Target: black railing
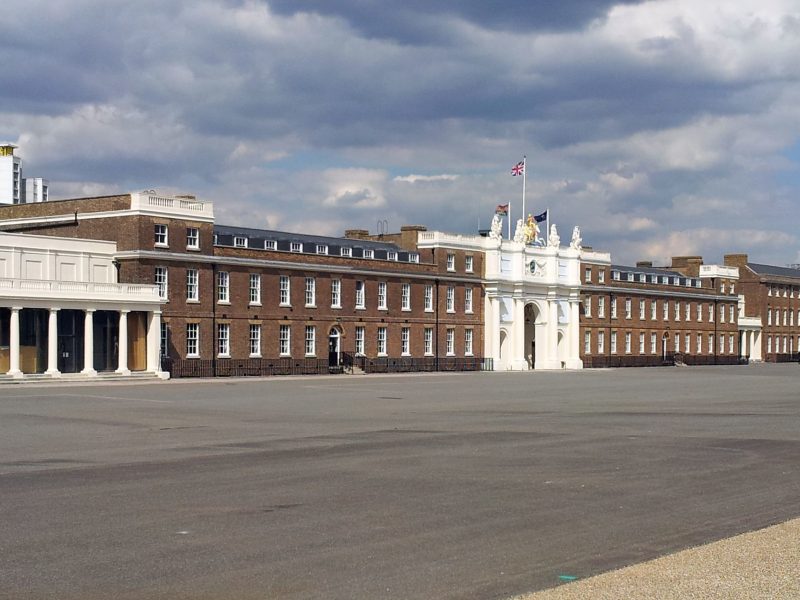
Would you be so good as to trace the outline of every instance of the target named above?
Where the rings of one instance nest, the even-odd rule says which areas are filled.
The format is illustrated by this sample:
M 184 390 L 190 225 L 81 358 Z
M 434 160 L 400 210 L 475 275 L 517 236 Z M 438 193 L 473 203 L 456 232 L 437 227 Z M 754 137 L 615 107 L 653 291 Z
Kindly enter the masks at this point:
M 736 355 L 698 355 L 672 352 L 665 355 L 643 356 L 620 355 L 590 356 L 583 357 L 583 364 L 585 368 L 634 367 L 672 366 L 676 365 L 695 366 L 728 365 L 747 364 L 747 358 Z
M 493 371 L 493 362 L 492 358 L 468 357 L 459 358 L 453 357 L 426 357 L 422 358 L 402 357 L 397 358 L 387 357 L 374 358 L 362 356 L 355 356 L 349 353 L 343 353 L 343 363 L 346 369 L 350 370 L 354 367 L 359 369 L 366 373 L 387 373 L 448 371 L 452 372 L 463 371 Z

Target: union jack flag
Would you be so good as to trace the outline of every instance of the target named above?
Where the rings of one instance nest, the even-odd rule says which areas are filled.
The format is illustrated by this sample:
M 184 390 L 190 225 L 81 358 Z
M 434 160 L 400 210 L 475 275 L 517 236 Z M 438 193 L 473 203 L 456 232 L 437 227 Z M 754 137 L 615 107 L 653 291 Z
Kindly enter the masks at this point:
M 524 173 L 524 161 L 521 161 L 515 165 L 512 169 L 511 172 L 512 176 L 516 176 L 521 175 Z

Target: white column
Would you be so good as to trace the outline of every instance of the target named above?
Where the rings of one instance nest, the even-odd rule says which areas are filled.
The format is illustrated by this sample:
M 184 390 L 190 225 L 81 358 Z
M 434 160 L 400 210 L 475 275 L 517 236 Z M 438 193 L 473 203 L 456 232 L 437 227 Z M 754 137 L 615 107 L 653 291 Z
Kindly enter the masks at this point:
M 128 367 L 128 343 L 127 316 L 129 311 L 125 310 L 121 310 L 119 315 L 118 338 L 118 352 L 119 366 L 115 372 L 124 375 L 130 375 L 130 371 Z
M 48 331 L 48 352 L 47 369 L 44 373 L 58 378 L 61 374 L 58 368 L 58 356 L 57 352 L 58 344 L 58 329 L 57 324 L 58 308 L 51 308 L 49 312 Z
M 500 317 L 500 300 L 498 297 L 490 298 L 492 308 L 491 315 L 491 321 L 492 325 L 490 345 L 491 343 L 491 355 L 493 359 L 493 370 L 500 370 L 500 328 L 501 324 Z
M 567 358 L 566 365 L 567 369 L 582 369 L 583 365 L 580 355 L 581 350 L 580 327 L 580 317 L 579 302 L 576 300 L 570 300 L 570 312 L 568 329 L 569 341 L 569 354 Z
M 511 370 L 527 370 L 528 366 L 525 356 L 525 325 L 524 312 L 525 304 L 523 300 L 518 298 L 513 299 L 514 314 L 512 344 L 510 347 L 512 350 L 509 363 Z
M 149 319 L 147 335 L 147 372 L 160 373 L 160 349 L 161 311 L 154 311 L 149 314 Z
M 93 376 L 98 374 L 93 367 L 93 317 L 95 310 L 93 309 L 85 309 L 84 314 L 84 367 L 81 373 L 83 374 Z
M 545 344 L 545 355 L 542 364 L 542 369 L 561 369 L 561 363 L 558 356 L 558 304 L 556 298 L 549 298 L 547 301 L 547 308 L 548 312 L 546 328 L 547 332 Z M 539 344 L 537 336 L 537 349 Z
M 20 369 L 20 311 L 23 309 L 19 307 L 12 307 L 10 317 L 10 338 L 9 342 L 10 358 L 10 368 L 7 374 L 19 379 L 24 375 Z

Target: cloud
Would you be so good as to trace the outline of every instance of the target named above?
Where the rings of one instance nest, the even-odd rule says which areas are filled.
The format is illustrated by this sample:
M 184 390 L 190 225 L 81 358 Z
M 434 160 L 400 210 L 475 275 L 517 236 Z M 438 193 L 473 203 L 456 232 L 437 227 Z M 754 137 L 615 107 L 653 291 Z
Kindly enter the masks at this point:
M 405 176 L 397 176 L 393 178 L 393 181 L 400 182 L 405 182 L 413 184 L 419 182 L 425 183 L 429 182 L 446 181 L 453 181 L 457 179 L 459 175 L 449 174 L 443 174 L 427 176 L 421 175 L 412 174 Z

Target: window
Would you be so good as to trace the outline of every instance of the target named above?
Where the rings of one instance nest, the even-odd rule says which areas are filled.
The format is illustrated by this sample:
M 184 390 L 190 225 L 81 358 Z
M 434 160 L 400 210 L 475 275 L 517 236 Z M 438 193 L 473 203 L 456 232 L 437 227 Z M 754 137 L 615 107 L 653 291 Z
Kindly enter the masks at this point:
M 592 279 L 592 271 L 591 267 L 587 267 L 586 269 L 585 267 L 584 277 L 584 281 L 587 283 L 591 283 Z
M 341 280 L 337 279 L 331 279 L 331 308 L 341 308 Z
M 473 289 L 468 287 L 469 288 L 465 288 L 465 313 L 473 313 Z
M 669 277 L 667 276 L 662 276 L 661 279 L 661 284 L 667 285 L 669 282 Z
M 632 315 L 632 301 L 630 298 L 626 298 L 625 303 L 625 318 L 627 319 L 631 319 Z
M 408 258 L 409 262 L 414 263 L 419 263 L 419 254 L 417 253 L 409 253 Z
M 734 304 L 730 304 L 729 307 L 729 322 L 734 324 L 735 320 L 735 311 Z M 784 314 L 784 325 L 786 325 L 786 314 Z
M 168 226 L 165 224 L 155 224 L 154 229 L 154 240 L 155 246 L 160 247 L 168 247 Z
M 454 344 L 454 340 L 455 330 L 452 328 L 448 328 L 446 331 L 446 356 L 453 356 L 455 353 Z
M 248 245 L 247 241 L 248 241 L 246 237 L 240 236 L 234 236 L 234 247 L 241 248 L 246 248 Z
M 691 351 L 690 347 L 691 341 L 690 335 L 691 334 L 687 333 L 684 336 L 684 352 L 689 355 Z
M 584 301 L 583 305 L 584 309 L 584 317 L 592 317 L 592 296 L 588 295 L 584 297 Z
M 198 270 L 196 269 L 186 269 L 186 298 L 187 302 L 199 302 Z
M 447 254 L 447 270 L 450 271 L 455 271 L 455 255 L 453 254 Z
M 219 303 L 229 303 L 229 272 L 220 271 L 217 275 L 217 299 Z
M 790 310 L 789 313 L 789 324 L 790 326 L 794 326 L 794 311 Z
M 720 288 L 720 293 L 722 294 L 726 293 L 725 292 L 726 287 L 724 282 L 722 282 Z
M 374 250 L 370 249 L 364 249 L 363 254 L 363 258 L 368 259 L 373 259 L 374 257 Z
M 192 249 L 194 250 L 199 249 L 199 232 L 198 228 L 187 228 L 187 240 L 186 245 L 187 249 Z
M 433 312 L 433 285 L 426 285 L 424 289 L 424 310 L 427 312 Z
M 625 332 L 625 353 L 630 355 L 631 351 L 631 333 L 629 332 Z
M 411 292 L 411 285 L 407 283 L 403 283 L 401 286 L 401 309 L 405 311 L 411 310 L 411 300 L 410 296 Z
M 767 353 L 771 353 L 772 351 L 772 336 L 767 336 Z
M 698 302 L 696 307 L 697 309 L 697 321 L 700 322 L 702 321 L 702 310 L 703 306 L 702 303 Z
M 632 282 L 634 281 L 634 273 L 630 272 L 626 274 L 627 281 Z
M 724 353 L 725 345 L 725 338 L 724 334 L 720 334 L 719 337 L 719 353 L 722 354 Z
M 709 354 L 713 354 L 714 350 L 714 335 L 712 334 L 708 334 L 708 352 Z
M 365 326 L 356 326 L 355 331 L 355 353 L 358 355 L 365 355 Z
M 424 355 L 428 356 L 433 354 L 433 329 L 426 327 L 424 330 Z
M 651 333 L 650 338 L 650 353 L 652 354 L 656 354 L 657 352 L 657 334 L 655 333 Z
M 385 356 L 387 353 L 387 327 L 378 327 L 377 332 L 377 354 L 380 356 Z
M 226 357 L 230 356 L 230 348 L 229 344 L 230 334 L 230 325 L 226 323 L 217 324 L 217 352 L 219 357 Z
M 675 321 L 680 321 L 681 317 L 680 312 L 681 314 L 681 302 L 677 300 L 676 299 L 675 304 L 674 317 Z
M 169 330 L 168 323 L 161 321 L 160 326 L 160 356 L 169 356 Z
M 392 261 L 397 261 L 398 257 L 398 255 L 396 251 L 388 251 L 387 254 L 387 260 Z
M 735 293 L 734 288 L 734 283 L 730 283 L 730 294 L 732 294 L 733 295 Z M 792 297 L 794 297 L 794 291 L 792 288 Z
M 673 347 L 675 352 L 679 352 L 680 350 L 680 335 L 679 333 L 675 333 L 674 338 L 674 343 Z
M 250 353 L 250 357 L 261 357 L 261 324 L 250 324 L 249 329 Z
M 652 320 L 656 320 L 657 316 L 657 301 L 655 300 L 651 300 L 650 311 L 650 319 Z
M 691 303 L 687 301 L 685 307 L 685 320 L 688 321 L 691 319 Z
M 662 308 L 663 308 L 662 320 L 665 321 L 669 320 L 669 301 L 667 300 L 663 300 L 663 304 Z
M 401 327 L 401 355 L 406 356 L 410 355 L 410 327 Z
M 768 296 L 772 296 L 773 295 L 772 290 L 772 286 L 768 286 Z
M 249 277 L 249 305 L 261 305 L 261 275 L 251 273 Z
M 387 309 L 387 282 L 379 282 L 378 284 L 377 305 L 378 309 L 383 310 Z
M 616 319 L 617 317 L 617 301 L 616 297 L 612 296 L 610 298 L 610 315 L 612 319 Z
M 305 356 L 315 356 L 316 352 L 315 336 L 316 332 L 316 327 L 307 325 L 305 328 Z
M 639 349 L 638 351 L 640 355 L 646 354 L 645 353 L 645 333 L 640 331 L 639 336 Z
M 265 240 L 264 243 L 264 249 L 267 250 L 276 250 L 277 248 L 277 244 L 275 240 Z
M 709 303 L 708 308 L 708 322 L 714 322 L 714 305 Z
M 774 312 L 775 312 L 774 319 L 774 324 L 777 326 L 781 325 L 780 324 L 780 309 L 776 308 Z
M 616 331 L 612 331 L 610 335 L 610 351 L 613 355 L 617 353 L 617 333 Z
M 696 336 L 696 354 L 699 354 L 698 355 L 702 353 L 702 345 L 703 337 L 702 333 L 698 333 Z
M 159 298 L 167 300 L 168 298 L 168 273 L 166 267 L 155 267 L 154 276 L 154 282 L 158 289 Z
M 675 286 L 679 286 L 680 284 L 680 278 L 678 277 L 674 277 L 673 280 L 673 285 Z
M 301 252 L 302 250 L 302 244 L 299 242 L 291 242 L 290 245 L 290 251 L 293 252 Z
M 613 270 L 612 271 L 612 280 L 617 281 L 621 280 L 620 279 L 620 272 Z
M 315 307 L 315 278 L 311 277 L 305 277 L 305 307 Z
M 464 353 L 467 357 L 473 355 L 473 329 L 465 329 L 465 340 Z
M 340 255 L 344 257 L 351 257 L 352 255 L 352 248 L 348 247 L 342 247 L 340 250 Z
M 645 300 L 640 298 L 639 303 L 639 319 L 644 321 L 645 317 L 645 311 L 646 313 L 645 304 Z
M 600 296 L 599 298 L 598 296 L 598 317 L 600 318 L 604 318 L 605 316 L 605 298 L 604 296 Z
M 195 323 L 188 323 L 186 326 L 186 356 L 190 358 L 199 356 L 199 324 Z
M 355 308 L 361 309 L 365 308 L 365 298 L 364 281 L 355 281 Z
M 454 286 L 448 286 L 446 293 L 446 311 L 449 313 L 455 312 L 455 290 Z
M 328 255 L 328 246 L 324 244 L 317 244 L 316 247 L 316 254 Z
M 598 272 L 598 283 L 603 284 L 605 281 L 605 271 L 601 268 Z
M 590 331 L 586 331 L 584 335 L 584 354 L 587 355 L 591 354 L 591 333 Z
M 783 311 L 783 320 L 782 322 L 783 326 L 787 326 L 788 320 L 788 311 L 789 310 L 785 309 Z
M 719 322 L 721 323 L 725 323 L 725 306 L 721 304 L 719 306 Z
M 473 267 L 474 257 L 472 256 L 466 256 L 465 259 L 465 271 L 468 272 L 473 272 Z
M 647 278 L 646 274 L 642 273 L 640 273 L 638 279 L 640 283 L 646 283 L 647 279 Z
M 728 343 L 728 351 L 730 354 L 734 354 L 735 338 L 734 334 L 729 334 Z M 784 354 L 787 350 L 787 339 L 784 335 Z
M 290 306 L 290 280 L 289 276 L 285 276 L 281 275 L 279 279 L 279 302 L 281 306 Z
M 598 333 L 597 344 L 597 350 L 599 354 L 603 354 L 604 352 L 604 344 L 605 338 L 604 331 L 599 331 Z

